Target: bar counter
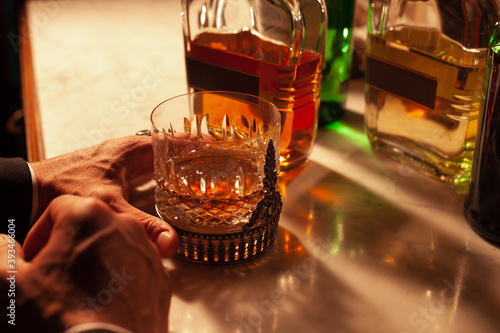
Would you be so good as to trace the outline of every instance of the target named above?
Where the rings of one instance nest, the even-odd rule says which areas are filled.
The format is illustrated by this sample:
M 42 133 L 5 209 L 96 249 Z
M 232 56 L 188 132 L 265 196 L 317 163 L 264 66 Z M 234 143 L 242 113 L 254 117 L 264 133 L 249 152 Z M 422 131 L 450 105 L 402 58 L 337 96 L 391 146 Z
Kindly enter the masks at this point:
M 327 129 L 320 129 L 309 163 L 293 177 L 280 181 L 284 204 L 276 243 L 264 255 L 245 263 L 229 265 L 199 265 L 176 259 L 165 259 L 164 264 L 172 279 L 173 295 L 169 317 L 169 333 L 206 332 L 264 333 L 281 332 L 339 332 L 343 333 L 374 332 L 429 332 L 500 333 L 500 249 L 484 241 L 470 229 L 463 215 L 464 192 L 449 187 L 373 151 L 363 130 L 363 81 L 352 81 L 343 120 Z M 128 135 L 149 127 L 149 113 L 164 99 L 186 92 L 180 7 L 180 1 L 154 1 L 109 0 L 105 1 L 28 1 L 20 38 L 24 99 L 29 159 L 33 161 L 59 155 L 112 138 Z M 151 180 L 139 187 L 133 199 L 136 206 L 152 212 Z

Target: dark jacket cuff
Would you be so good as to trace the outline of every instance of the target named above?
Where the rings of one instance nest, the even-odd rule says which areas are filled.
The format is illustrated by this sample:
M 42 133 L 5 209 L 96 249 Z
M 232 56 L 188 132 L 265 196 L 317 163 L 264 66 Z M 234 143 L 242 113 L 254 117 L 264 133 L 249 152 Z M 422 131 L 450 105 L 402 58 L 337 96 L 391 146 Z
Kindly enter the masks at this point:
M 26 161 L 21 158 L 0 158 L 0 196 L 1 218 L 0 223 L 1 227 L 0 232 L 7 233 L 15 238 L 19 243 L 23 243 L 30 225 L 33 195 L 33 187 L 30 170 Z

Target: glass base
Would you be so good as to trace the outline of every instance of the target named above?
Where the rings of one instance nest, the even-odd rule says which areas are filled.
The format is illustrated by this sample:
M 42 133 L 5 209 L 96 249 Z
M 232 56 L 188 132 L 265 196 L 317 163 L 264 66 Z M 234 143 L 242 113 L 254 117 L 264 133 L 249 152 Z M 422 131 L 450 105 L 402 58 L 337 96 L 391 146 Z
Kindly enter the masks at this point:
M 500 247 L 500 224 L 498 223 L 488 221 L 485 219 L 476 211 L 470 206 L 470 199 L 471 198 L 467 197 L 465 202 L 464 209 L 464 214 L 467 221 L 472 230 L 478 234 L 482 238 L 491 244 L 497 247 Z
M 325 127 L 334 123 L 339 120 L 340 120 L 344 117 L 345 111 L 343 107 L 344 102 L 340 103 L 336 102 L 323 101 L 323 99 L 320 104 L 319 110 L 318 127 Z
M 454 187 L 459 190 L 467 191 L 470 181 L 471 161 L 454 162 L 441 159 L 436 155 L 410 142 L 397 142 L 394 140 L 388 140 L 379 137 L 376 141 L 369 136 L 370 141 L 373 148 L 397 161 L 409 166 L 418 171 L 424 174 Z
M 175 228 L 179 236 L 180 244 L 177 253 L 177 257 L 189 261 L 201 263 L 234 263 L 246 261 L 256 257 L 266 252 L 275 241 L 277 237 L 278 224 L 280 211 L 258 227 L 252 228 L 235 233 L 221 234 L 208 234 L 189 231 Z

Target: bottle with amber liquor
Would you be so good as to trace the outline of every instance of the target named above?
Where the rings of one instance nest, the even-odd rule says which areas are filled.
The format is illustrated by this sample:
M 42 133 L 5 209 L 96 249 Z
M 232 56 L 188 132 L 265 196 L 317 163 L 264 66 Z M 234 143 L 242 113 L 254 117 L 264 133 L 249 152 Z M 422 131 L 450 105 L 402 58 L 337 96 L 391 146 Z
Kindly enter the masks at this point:
M 368 19 L 368 35 L 366 49 L 365 92 L 366 96 L 365 125 L 369 140 L 374 148 L 430 176 L 457 187 L 467 188 L 469 181 L 477 128 L 477 121 L 489 39 L 494 25 L 499 17 L 498 0 L 413 0 L 407 1 L 385 0 L 370 0 Z
M 485 239 L 500 245 L 500 25 L 497 23 L 490 40 L 490 46 L 488 56 L 488 67 L 484 90 L 486 94 L 484 104 L 479 115 L 478 132 L 471 177 L 471 181 L 465 203 L 465 216 L 472 229 Z
M 280 153 L 281 157 L 280 164 L 281 170 L 290 170 L 305 163 L 312 149 L 317 132 L 318 110 L 320 99 L 320 87 L 326 32 L 327 17 L 324 0 L 228 0 L 224 1 L 182 0 L 182 8 L 186 71 L 189 90 L 217 90 L 234 91 L 256 95 L 274 103 L 280 111 L 282 117 Z

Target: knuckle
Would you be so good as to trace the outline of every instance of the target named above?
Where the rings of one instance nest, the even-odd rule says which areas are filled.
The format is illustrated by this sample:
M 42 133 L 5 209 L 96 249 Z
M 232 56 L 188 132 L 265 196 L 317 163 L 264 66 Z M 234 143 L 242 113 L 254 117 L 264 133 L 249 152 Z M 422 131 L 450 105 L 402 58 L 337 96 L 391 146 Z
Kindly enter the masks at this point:
M 165 230 L 165 227 L 161 225 L 158 221 L 152 219 L 146 222 L 145 225 L 145 229 L 148 235 L 152 236 L 154 240 L 161 232 Z
M 84 198 L 82 198 L 81 202 L 79 204 L 79 208 L 80 210 L 88 213 L 89 215 L 96 216 L 97 216 L 110 213 L 110 207 L 106 205 L 103 201 L 96 198 L 88 197 Z
M 136 233 L 140 234 L 144 232 L 143 227 L 139 220 L 134 217 L 131 215 L 125 213 L 121 213 L 123 214 L 120 214 L 120 223 L 130 231 Z

